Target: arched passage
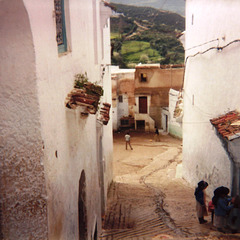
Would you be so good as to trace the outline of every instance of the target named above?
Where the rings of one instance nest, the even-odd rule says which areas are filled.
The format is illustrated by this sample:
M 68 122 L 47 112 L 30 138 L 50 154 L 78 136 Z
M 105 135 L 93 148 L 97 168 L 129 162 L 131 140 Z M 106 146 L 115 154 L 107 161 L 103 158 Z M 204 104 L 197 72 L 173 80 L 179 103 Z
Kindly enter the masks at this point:
M 86 200 L 86 180 L 85 173 L 86 172 L 82 171 L 81 176 L 79 182 L 79 189 L 78 206 L 78 210 L 79 228 L 79 239 L 82 240 L 87 239 L 87 217 Z

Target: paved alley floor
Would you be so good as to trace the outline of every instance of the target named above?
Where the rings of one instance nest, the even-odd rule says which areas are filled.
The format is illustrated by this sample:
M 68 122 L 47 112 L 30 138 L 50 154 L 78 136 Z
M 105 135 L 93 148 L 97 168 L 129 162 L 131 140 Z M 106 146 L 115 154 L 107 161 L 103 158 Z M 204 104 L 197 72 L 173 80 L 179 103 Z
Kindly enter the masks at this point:
M 107 205 L 107 210 L 103 220 L 103 231 L 100 239 L 155 239 L 240 239 L 240 234 L 223 234 L 218 232 L 213 229 L 210 216 L 207 217 L 208 223 L 203 225 L 198 224 L 195 209 L 194 188 L 189 186 L 182 178 L 177 178 L 176 172 L 177 167 L 182 161 L 182 148 L 181 141 L 170 136 L 166 135 L 161 135 L 161 141 L 156 143 L 153 139 L 153 133 L 147 133 L 131 132 L 131 141 L 133 150 L 125 150 L 124 133 L 118 133 L 114 134 L 114 157 L 113 166 L 114 180 L 110 188 Z

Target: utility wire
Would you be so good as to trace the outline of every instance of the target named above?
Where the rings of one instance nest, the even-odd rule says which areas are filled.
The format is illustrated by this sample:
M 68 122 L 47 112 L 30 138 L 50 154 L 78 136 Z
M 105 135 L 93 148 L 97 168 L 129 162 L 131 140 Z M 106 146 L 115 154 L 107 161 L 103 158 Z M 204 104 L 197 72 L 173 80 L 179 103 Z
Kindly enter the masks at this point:
M 194 46 L 185 50 L 186 51 L 199 47 L 203 46 L 210 43 L 217 41 L 219 41 L 218 37 L 217 39 L 212 40 L 199 45 Z
M 237 40 L 234 40 L 230 42 L 222 47 L 216 46 L 218 47 L 211 47 L 204 51 L 195 53 L 195 54 L 187 56 L 186 60 L 185 58 L 185 62 L 184 66 L 185 64 L 184 70 L 183 79 L 182 90 L 183 88 L 185 75 L 187 63 L 189 58 L 192 58 L 197 56 L 198 55 L 202 55 L 212 50 L 216 50 L 221 51 L 225 48 L 229 46 L 234 43 L 240 42 L 240 39 L 235 39 Z M 216 39 L 214 40 L 212 40 L 201 45 L 198 46 L 202 46 L 214 41 L 216 41 Z
M 218 47 L 211 47 L 202 52 L 198 52 L 192 55 L 189 55 L 185 60 L 184 72 L 183 76 L 183 80 L 182 89 L 188 100 L 191 101 L 191 99 L 189 95 L 187 93 L 183 88 L 185 76 L 187 63 L 189 58 L 192 58 L 197 56 L 198 55 L 202 55 L 212 50 L 216 50 L 221 51 L 225 48 L 233 44 L 234 43 L 240 42 L 240 39 L 237 39 L 230 42 L 222 47 L 216 46 Z M 205 115 L 209 117 L 213 117 L 213 115 L 209 113 L 205 112 L 201 109 L 198 106 L 194 105 L 197 109 Z M 200 45 L 196 46 L 193 47 L 186 50 L 186 51 L 197 47 L 203 46 L 209 43 L 219 40 L 220 39 L 215 39 Z M 206 122 L 183 122 L 186 124 L 191 124 L 204 123 Z

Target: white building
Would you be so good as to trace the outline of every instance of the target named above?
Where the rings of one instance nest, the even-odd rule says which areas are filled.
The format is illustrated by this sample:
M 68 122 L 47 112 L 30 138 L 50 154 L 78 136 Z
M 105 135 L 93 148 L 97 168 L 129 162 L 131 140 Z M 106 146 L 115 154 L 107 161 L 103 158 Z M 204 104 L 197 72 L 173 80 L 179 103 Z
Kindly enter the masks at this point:
M 181 92 L 177 91 L 173 89 L 170 89 L 169 92 L 169 109 L 168 114 L 169 112 L 168 123 L 168 131 L 170 134 L 171 135 L 180 139 L 182 139 L 182 127 L 183 109 L 183 103 L 182 99 Z
M 7 239 L 84 239 L 96 239 L 101 231 L 101 217 L 104 211 L 107 190 L 112 179 L 112 127 L 111 118 L 107 126 L 97 120 L 97 114 L 90 114 L 86 116 L 81 116 L 79 108 L 74 110 L 66 108 L 65 103 L 66 97 L 73 88 L 75 74 L 86 72 L 90 82 L 96 82 L 103 87 L 104 91 L 101 101 L 111 103 L 111 79 L 108 67 L 110 63 L 110 42 L 109 19 L 112 10 L 103 1 L 95 0 L 88 1 L 82 0 L 48 0 L 44 1 L 20 0 L 1 0 L 0 5 L 0 41 L 1 45 L 0 54 L 0 99 L 1 103 L 0 114 L 0 154 L 1 158 L 0 207 L 0 238 Z
M 134 98 L 134 79 L 135 69 L 121 69 L 120 70 L 118 66 L 111 66 L 112 82 L 112 116 L 113 130 L 117 131 L 118 129 L 121 124 L 121 118 L 126 117 L 130 115 L 134 115 L 134 113 L 133 108 L 129 107 L 129 98 L 132 99 Z M 131 104 L 133 100 L 130 103 Z
M 240 98 L 239 92 L 240 88 L 240 70 L 239 66 L 240 58 L 240 21 L 239 17 L 240 1 L 236 0 L 224 1 L 226 0 L 186 0 L 186 22 L 185 45 L 185 68 L 184 91 L 183 143 L 183 175 L 188 181 L 194 185 L 202 179 L 208 181 L 209 185 L 208 190 L 211 195 L 216 187 L 223 185 L 232 189 L 233 176 L 232 171 L 232 163 L 230 158 L 215 130 L 209 120 L 215 118 L 228 112 L 239 108 Z

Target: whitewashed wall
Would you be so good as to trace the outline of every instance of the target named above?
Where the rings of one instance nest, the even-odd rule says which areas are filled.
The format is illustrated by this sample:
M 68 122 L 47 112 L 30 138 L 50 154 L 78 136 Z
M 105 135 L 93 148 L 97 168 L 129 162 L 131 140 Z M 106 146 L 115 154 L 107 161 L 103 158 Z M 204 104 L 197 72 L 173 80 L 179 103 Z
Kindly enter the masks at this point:
M 129 103 L 129 96 L 131 99 L 131 94 L 135 94 L 130 91 L 134 91 L 129 84 L 129 80 L 134 81 L 134 79 L 135 69 L 121 69 L 120 70 L 118 66 L 111 66 L 112 82 L 115 100 L 114 99 L 113 118 L 113 128 L 116 132 L 120 126 L 120 119 L 129 115 L 130 113 L 129 109 L 130 107 L 133 112 L 133 108 Z M 122 96 L 123 100 L 123 102 L 119 102 L 118 96 Z M 124 88 L 124 92 L 120 91 Z M 126 83 L 123 82 L 127 80 L 128 80 Z
M 209 182 L 208 192 L 212 194 L 212 190 L 220 185 L 231 187 L 231 170 L 230 161 L 221 143 L 209 121 L 211 119 L 234 109 L 239 108 L 240 97 L 239 93 L 240 83 L 240 69 L 237 64 L 240 60 L 239 49 L 240 51 L 240 23 L 239 16 L 240 2 L 236 0 L 227 1 L 221 0 L 186 0 L 186 38 L 185 47 L 186 67 L 184 83 L 184 108 L 183 131 L 183 161 L 184 177 L 195 186 L 198 181 L 203 179 Z
M 173 90 L 175 89 L 170 89 L 169 92 L 169 119 L 168 130 L 171 135 L 176 137 L 182 139 L 182 124 L 181 119 L 179 123 L 175 117 L 174 118 L 174 113 L 176 106 L 176 104 L 178 100 L 179 95 L 179 91 Z
M 111 11 L 98 1 L 66 0 L 66 18 L 67 34 L 69 51 L 65 54 L 58 55 L 56 39 L 56 28 L 54 10 L 54 1 L 48 0 L 42 3 L 29 0 L 17 1 L 8 1 L 4 0 L 0 2 L 1 34 L 1 59 L 5 60 L 1 62 L 1 102 L 6 102 L 6 107 L 1 108 L 1 135 L 4 140 L 2 156 L 4 160 L 6 177 L 12 170 L 12 165 L 16 169 L 14 174 L 17 179 L 14 189 L 16 193 L 9 194 L 10 189 L 6 191 L 7 197 L 4 201 L 11 200 L 11 204 L 3 206 L 10 212 L 6 212 L 6 220 L 9 215 L 8 223 L 4 229 L 7 239 L 26 239 L 30 237 L 37 239 L 78 239 L 78 199 L 80 174 L 84 169 L 86 176 L 86 199 L 88 238 L 90 239 L 94 232 L 96 223 L 99 233 L 101 230 L 101 197 L 107 197 L 107 190 L 112 178 L 111 172 L 112 150 L 112 125 L 110 121 L 107 126 L 102 126 L 102 151 L 104 170 L 104 191 L 102 196 L 99 180 L 100 166 L 98 160 L 97 115 L 81 117 L 79 110 L 70 110 L 65 107 L 65 99 L 73 87 L 75 74 L 87 72 L 90 81 L 103 85 L 105 91 L 102 101 L 111 103 L 111 83 L 109 71 L 107 67 L 110 63 L 110 52 L 109 21 L 106 17 Z M 28 202 L 24 203 L 23 198 L 29 199 L 31 208 L 31 201 L 36 201 L 36 213 L 30 217 L 21 213 L 22 209 L 26 208 Z M 14 198 L 19 198 L 19 211 L 16 216 L 11 215 L 11 210 L 17 202 L 13 202 Z M 104 77 L 102 73 L 102 66 L 106 66 Z M 22 171 L 23 178 L 19 178 L 19 171 Z M 14 179 L 9 182 L 3 187 L 7 187 Z
M 0 1 L 0 20 L 1 24 L 0 31 L 0 96 L 1 105 L 0 110 L 0 169 L 1 173 L 0 184 L 0 239 L 47 239 L 48 230 L 47 221 L 47 195 L 43 161 L 44 160 L 43 145 L 41 134 L 41 125 L 40 112 L 37 89 L 35 59 L 35 55 L 33 47 L 33 41 L 27 12 L 22 1 Z

